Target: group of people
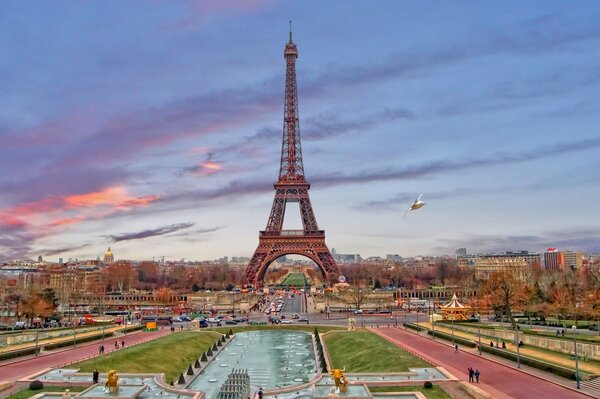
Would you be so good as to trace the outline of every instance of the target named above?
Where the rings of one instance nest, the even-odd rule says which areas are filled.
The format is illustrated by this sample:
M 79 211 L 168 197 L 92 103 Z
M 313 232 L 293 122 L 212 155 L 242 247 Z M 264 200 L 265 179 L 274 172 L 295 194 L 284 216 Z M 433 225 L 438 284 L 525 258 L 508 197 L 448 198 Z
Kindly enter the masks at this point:
M 474 369 L 471 367 L 468 368 L 469 382 L 474 382 L 479 383 L 480 373 L 481 372 L 477 369 Z
M 124 348 L 125 346 L 125 341 L 123 340 L 122 339 L 120 347 L 118 341 L 115 341 L 114 345 L 114 349 Z M 101 344 L 98 349 L 98 354 L 101 355 L 105 353 L 105 348 L 104 344 Z

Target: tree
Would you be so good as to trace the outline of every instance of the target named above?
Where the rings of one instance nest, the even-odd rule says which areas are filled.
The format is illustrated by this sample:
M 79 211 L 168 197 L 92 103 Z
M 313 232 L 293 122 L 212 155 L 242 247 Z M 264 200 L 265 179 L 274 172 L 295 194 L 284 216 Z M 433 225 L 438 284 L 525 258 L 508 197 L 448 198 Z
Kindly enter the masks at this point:
M 30 292 L 26 299 L 23 302 L 23 312 L 26 317 L 30 319 L 30 323 L 33 324 L 33 319 L 36 317 L 40 317 L 44 318 L 50 316 L 54 310 L 53 306 L 44 300 L 39 293 L 35 292 Z
M 125 288 L 129 289 L 130 287 L 132 275 L 133 271 L 130 263 L 125 261 L 119 261 L 112 264 L 106 268 L 108 283 L 112 290 L 117 290 L 123 293 Z
M 515 328 L 516 324 L 512 315 L 512 309 L 518 302 L 520 292 L 521 282 L 516 278 L 514 274 L 506 271 L 492 273 L 484 285 L 483 290 L 488 294 L 493 307 L 501 312 L 500 315 L 505 313 L 513 328 Z

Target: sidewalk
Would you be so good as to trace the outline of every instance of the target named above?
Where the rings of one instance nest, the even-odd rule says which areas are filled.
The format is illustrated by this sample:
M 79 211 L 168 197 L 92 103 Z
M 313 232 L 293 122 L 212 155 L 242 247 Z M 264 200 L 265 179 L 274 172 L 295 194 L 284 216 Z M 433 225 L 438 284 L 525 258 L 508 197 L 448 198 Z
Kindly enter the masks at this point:
M 24 349 L 34 349 L 36 346 L 40 348 L 47 345 L 56 343 L 73 341 L 73 334 L 52 338 L 39 340 L 36 345 L 35 341 L 14 345 L 10 345 L 6 347 L 0 348 L 0 354 L 7 353 Z M 96 330 L 79 333 L 75 333 L 75 338 L 82 338 L 102 334 L 102 328 Z M 124 326 L 111 326 L 104 329 L 104 334 L 109 334 L 112 332 L 117 332 L 124 329 Z M 33 332 L 36 330 L 30 330 L 29 332 Z M 129 329 L 132 328 L 128 325 Z
M 563 399 L 582 399 L 596 396 L 589 391 L 577 391 L 564 385 L 573 383 L 563 379 L 563 384 L 559 385 L 556 381 L 539 374 L 529 373 L 529 370 L 524 368 L 520 370 L 491 358 L 462 350 L 456 353 L 449 344 L 394 327 L 387 327 L 372 330 L 377 334 L 400 346 L 409 348 L 443 367 L 460 379 L 467 380 L 467 368 L 471 367 L 481 370 L 481 383 L 477 386 L 498 399 L 528 399 L 532 398 Z
M 520 354 L 526 356 L 574 369 L 575 369 L 575 361 L 565 354 L 555 353 L 527 345 L 519 348 Z M 579 366 L 581 372 L 592 374 L 600 374 L 600 364 L 591 362 L 586 362 L 580 359 Z M 463 332 L 455 329 L 454 334 L 455 336 L 471 340 L 475 343 L 479 342 L 477 334 Z M 448 334 L 452 334 L 452 329 L 445 326 L 440 326 L 436 323 L 435 330 Z M 516 345 L 508 341 L 504 341 L 507 347 L 506 350 L 516 354 L 517 350 Z M 496 339 L 482 336 L 482 346 L 489 345 L 489 340 L 496 342 Z M 431 330 L 431 323 L 421 323 L 419 324 Z M 482 335 L 486 332 L 482 330 Z

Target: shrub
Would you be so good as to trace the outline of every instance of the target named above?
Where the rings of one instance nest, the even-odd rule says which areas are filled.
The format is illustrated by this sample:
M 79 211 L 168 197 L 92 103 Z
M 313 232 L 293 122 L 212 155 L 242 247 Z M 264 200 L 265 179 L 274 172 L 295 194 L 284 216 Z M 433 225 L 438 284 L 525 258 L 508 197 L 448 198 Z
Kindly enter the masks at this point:
M 424 388 L 429 389 L 433 387 L 433 386 L 432 382 L 428 381 L 425 381 L 423 385 Z
M 29 385 L 29 389 L 32 390 L 39 390 L 43 389 L 44 386 L 42 382 L 38 380 L 34 380 L 36 381 L 32 381 Z

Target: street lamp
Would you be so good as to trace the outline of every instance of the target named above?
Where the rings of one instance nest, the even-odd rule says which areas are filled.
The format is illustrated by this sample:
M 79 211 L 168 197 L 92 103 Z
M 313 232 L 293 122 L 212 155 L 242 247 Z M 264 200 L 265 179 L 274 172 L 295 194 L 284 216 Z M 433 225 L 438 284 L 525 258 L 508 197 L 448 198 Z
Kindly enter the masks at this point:
M 515 330 L 516 334 L 517 358 L 517 368 L 521 369 L 520 364 L 520 347 L 519 342 L 520 344 L 519 335 L 519 327 L 517 323 Z
M 478 345 L 479 355 L 481 355 L 481 315 L 478 313 L 476 316 L 478 320 Z
M 453 313 L 450 315 L 452 316 L 451 321 L 452 338 L 452 342 L 453 346 L 455 346 L 455 342 L 454 327 L 454 322 L 455 314 Z
M 420 332 L 419 325 L 419 308 L 417 308 L 416 311 L 416 318 L 417 334 L 421 333 Z
M 431 312 L 431 317 L 430 322 L 431 320 L 432 334 L 432 339 L 435 340 L 435 328 L 434 321 L 435 323 L 434 316 L 434 312 L 435 306 Z
M 572 327 L 574 343 L 575 367 L 576 365 L 576 389 L 580 389 L 579 367 L 578 360 L 577 346 L 576 337 L 576 332 L 577 328 L 574 324 Z

